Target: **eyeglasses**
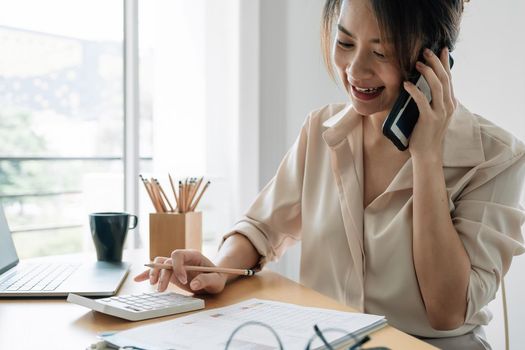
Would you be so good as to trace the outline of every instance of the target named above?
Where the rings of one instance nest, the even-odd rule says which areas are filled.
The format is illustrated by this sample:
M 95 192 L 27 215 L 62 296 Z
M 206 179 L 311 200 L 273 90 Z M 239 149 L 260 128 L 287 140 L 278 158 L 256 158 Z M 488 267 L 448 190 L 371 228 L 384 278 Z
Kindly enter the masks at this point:
M 314 325 L 314 333 L 310 338 L 305 347 L 305 350 L 310 350 L 314 345 L 316 349 L 321 345 L 328 350 L 335 350 L 334 346 L 340 347 L 337 345 L 331 345 L 327 340 L 325 334 L 332 332 L 337 332 L 345 335 L 338 340 L 338 344 L 344 344 L 349 342 L 347 341 L 352 341 L 352 345 L 345 349 L 350 350 L 390 350 L 386 347 L 382 347 L 362 348 L 362 345 L 369 341 L 370 337 L 367 335 L 359 337 L 352 333 L 340 328 L 329 328 L 321 330 L 317 325 Z M 284 347 L 280 338 L 276 331 L 272 327 L 265 323 L 256 321 L 248 321 L 235 328 L 228 339 L 225 346 L 225 350 L 228 350 L 236 334 L 243 328 L 249 326 L 257 326 L 266 328 L 273 334 L 278 344 L 280 350 L 284 350 Z M 313 344 L 318 338 L 321 342 L 321 344 L 315 345 Z

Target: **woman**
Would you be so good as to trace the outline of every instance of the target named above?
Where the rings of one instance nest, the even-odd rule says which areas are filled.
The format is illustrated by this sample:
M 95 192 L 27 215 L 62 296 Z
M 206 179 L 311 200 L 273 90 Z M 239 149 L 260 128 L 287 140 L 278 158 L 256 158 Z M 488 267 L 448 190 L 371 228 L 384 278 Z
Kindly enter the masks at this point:
M 486 305 L 492 300 L 513 256 L 525 252 L 520 228 L 525 216 L 518 206 L 525 173 L 525 146 L 500 128 L 466 110 L 454 97 L 448 56 L 457 38 L 464 3 L 460 0 L 412 1 L 398 0 L 328 0 L 325 5 L 323 38 L 326 58 L 330 49 L 337 73 L 351 100 L 348 105 L 329 105 L 311 113 L 307 118 L 298 138 L 283 160 L 275 176 L 261 192 L 245 215 L 225 237 L 214 265 L 239 268 L 260 267 L 282 255 L 288 246 L 302 240 L 301 283 L 364 312 L 386 315 L 390 324 L 445 349 L 488 349 L 481 326 L 487 324 L 491 317 Z M 171 282 L 189 291 L 219 293 L 232 276 L 186 272 L 183 265 L 214 266 L 212 262 L 197 252 L 178 250 L 169 258 L 157 257 L 156 262 L 173 263 L 173 271 L 155 269 L 137 276 L 138 281 L 148 279 L 162 291 Z M 420 115 L 411 137 L 408 150 L 401 152 L 382 133 L 382 125 L 403 87 L 416 101 Z M 431 89 L 432 103 L 407 79 L 413 67 L 424 76 Z M 334 23 L 338 25 L 333 45 L 331 31 Z M 437 55 L 427 48 L 431 46 L 442 48 Z

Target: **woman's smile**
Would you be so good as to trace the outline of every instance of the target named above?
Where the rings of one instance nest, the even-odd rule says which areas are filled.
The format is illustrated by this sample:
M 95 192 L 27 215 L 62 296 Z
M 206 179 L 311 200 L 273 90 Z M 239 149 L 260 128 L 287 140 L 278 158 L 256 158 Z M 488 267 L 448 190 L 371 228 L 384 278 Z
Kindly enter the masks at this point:
M 352 85 L 351 86 L 351 92 L 354 98 L 358 99 L 362 101 L 369 101 L 375 99 L 381 95 L 385 88 L 384 86 L 374 87 L 359 87 Z

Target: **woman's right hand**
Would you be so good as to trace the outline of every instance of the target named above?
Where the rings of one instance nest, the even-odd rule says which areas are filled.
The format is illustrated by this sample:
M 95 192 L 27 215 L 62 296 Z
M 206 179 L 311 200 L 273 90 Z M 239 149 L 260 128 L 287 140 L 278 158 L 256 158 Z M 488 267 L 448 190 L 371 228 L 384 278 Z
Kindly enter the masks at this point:
M 209 293 L 214 294 L 219 293 L 224 289 L 227 279 L 227 275 L 220 273 L 207 273 L 192 271 L 186 271 L 184 266 L 195 266 L 216 267 L 212 262 L 198 251 L 192 250 L 174 250 L 170 258 L 166 257 L 156 257 L 153 262 L 156 263 L 171 264 L 174 268 L 171 270 L 156 268 L 151 268 L 136 276 L 134 280 L 138 282 L 142 281 L 149 280 L 152 285 L 158 283 L 157 290 L 161 292 L 166 290 L 170 282 L 187 291 L 195 293 Z

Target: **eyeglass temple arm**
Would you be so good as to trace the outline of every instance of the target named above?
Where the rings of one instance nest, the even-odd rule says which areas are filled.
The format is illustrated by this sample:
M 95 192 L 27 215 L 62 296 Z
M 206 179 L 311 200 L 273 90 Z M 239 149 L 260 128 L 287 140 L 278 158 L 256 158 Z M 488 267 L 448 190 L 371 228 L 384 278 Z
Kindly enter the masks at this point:
M 317 325 L 318 324 L 314 325 L 314 330 L 317 335 L 322 341 L 324 344 L 328 349 L 329 350 L 334 350 L 332 346 L 328 343 L 323 334 Z
M 353 350 L 357 349 L 362 345 L 370 340 L 370 337 L 367 335 L 366 335 L 349 348 L 349 350 Z

